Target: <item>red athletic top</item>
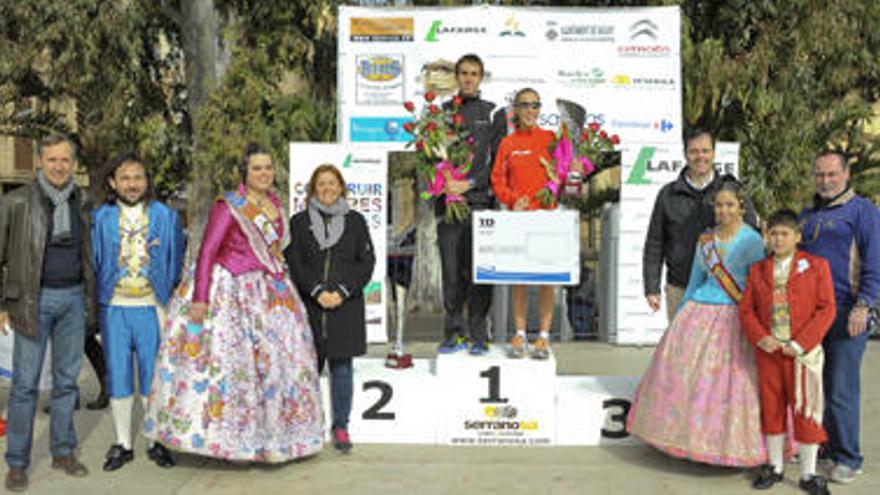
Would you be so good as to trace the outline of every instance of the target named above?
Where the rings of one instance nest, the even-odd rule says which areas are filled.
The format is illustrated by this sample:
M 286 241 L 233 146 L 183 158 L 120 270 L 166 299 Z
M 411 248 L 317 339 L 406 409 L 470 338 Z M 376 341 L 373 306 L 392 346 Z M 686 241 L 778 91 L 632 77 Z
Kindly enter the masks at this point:
M 548 180 L 548 176 L 544 167 L 538 159 L 542 157 L 549 162 L 551 158 L 548 148 L 554 141 L 556 135 L 551 131 L 545 130 L 538 127 L 523 130 L 519 129 L 504 138 L 500 143 L 492 172 L 491 181 L 494 192 L 498 199 L 512 209 L 517 200 L 523 196 L 529 197 L 529 210 L 542 209 L 541 204 L 533 198 L 537 192 L 544 187 Z

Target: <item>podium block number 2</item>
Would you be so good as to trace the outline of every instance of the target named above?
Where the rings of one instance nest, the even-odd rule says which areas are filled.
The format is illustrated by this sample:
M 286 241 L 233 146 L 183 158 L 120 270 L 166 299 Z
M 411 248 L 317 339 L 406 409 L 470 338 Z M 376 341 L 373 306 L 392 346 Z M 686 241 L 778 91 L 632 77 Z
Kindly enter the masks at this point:
M 363 383 L 363 391 L 365 392 L 371 389 L 380 389 L 380 395 L 377 401 L 363 412 L 362 419 L 367 420 L 393 420 L 397 417 L 394 412 L 385 412 L 381 411 L 391 400 L 393 396 L 393 388 L 389 383 L 379 380 L 371 380 Z
M 509 399 L 500 397 L 500 366 L 492 366 L 480 373 L 480 377 L 488 379 L 489 391 L 488 397 L 480 398 L 480 403 L 507 403 Z

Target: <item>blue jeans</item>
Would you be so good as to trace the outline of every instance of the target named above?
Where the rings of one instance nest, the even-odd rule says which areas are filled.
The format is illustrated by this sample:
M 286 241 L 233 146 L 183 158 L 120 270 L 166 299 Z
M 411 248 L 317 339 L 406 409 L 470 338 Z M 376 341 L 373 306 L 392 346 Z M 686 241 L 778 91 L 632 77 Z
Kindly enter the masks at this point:
M 60 289 L 42 288 L 39 295 L 39 325 L 37 337 L 33 338 L 16 333 L 14 342 L 13 363 L 13 376 L 8 408 L 7 443 L 6 461 L 9 467 L 29 468 L 33 434 L 33 424 L 39 390 L 38 386 L 47 344 L 51 338 L 52 348 L 51 358 L 53 386 L 51 395 L 50 450 L 53 457 L 71 456 L 77 445 L 73 416 L 78 393 L 77 381 L 83 357 L 86 306 L 83 286 Z
M 828 443 L 830 458 L 836 463 L 842 464 L 854 469 L 860 469 L 863 462 L 860 448 L 860 368 L 868 337 L 868 331 L 854 338 L 850 337 L 846 331 L 849 308 L 841 308 L 831 329 L 823 342 L 825 358 L 823 383 L 826 403 L 823 423 L 828 435 Z
M 347 430 L 352 407 L 353 393 L 353 370 L 351 358 L 342 358 L 338 359 L 329 359 L 330 377 L 330 388 L 332 419 L 332 429 L 338 429 Z M 322 357 L 319 361 L 319 372 L 323 369 L 324 360 Z

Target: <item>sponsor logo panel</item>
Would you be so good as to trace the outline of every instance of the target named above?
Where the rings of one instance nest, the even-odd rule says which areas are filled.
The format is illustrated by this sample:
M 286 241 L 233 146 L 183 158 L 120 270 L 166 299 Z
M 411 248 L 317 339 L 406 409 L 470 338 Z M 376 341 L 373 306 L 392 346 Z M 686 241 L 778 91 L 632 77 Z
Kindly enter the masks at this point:
M 610 81 L 612 87 L 620 89 L 626 89 L 654 91 L 673 91 L 677 89 L 678 85 L 676 79 L 672 77 L 661 77 L 634 75 L 623 73 L 616 73 L 611 76 Z
M 360 105 L 398 105 L 403 103 L 405 94 L 404 59 L 403 54 L 392 54 L 388 55 L 361 55 L 356 57 L 356 102 Z
M 629 129 L 652 130 L 662 133 L 667 133 L 672 132 L 675 126 L 672 120 L 668 118 L 663 118 L 655 120 L 632 119 L 618 118 L 613 118 L 610 123 L 611 126 L 618 129 Z
M 618 55 L 622 57 L 646 58 L 669 57 L 672 55 L 672 46 L 667 43 L 659 41 L 661 37 L 662 33 L 659 25 L 649 18 L 643 18 L 632 23 L 625 34 L 626 41 L 617 47 Z
M 521 27 L 521 25 L 515 14 L 511 13 L 505 19 L 502 28 L 498 34 L 501 37 L 526 37 L 525 31 Z
M 437 42 L 448 37 L 477 36 L 487 35 L 489 31 L 487 27 L 483 25 L 477 25 L 473 24 L 469 25 L 454 24 L 438 20 L 433 20 L 425 37 L 425 41 L 430 42 Z
M 411 42 L 414 38 L 414 21 L 412 17 L 382 17 L 372 18 L 354 17 L 350 19 L 350 40 L 353 42 Z
M 605 84 L 607 80 L 604 70 L 599 67 L 594 67 L 590 69 L 558 69 L 556 73 L 558 80 L 563 84 L 567 86 L 578 86 L 591 88 Z
M 406 132 L 403 127 L 405 123 L 412 119 L 408 117 L 352 117 L 349 122 L 349 128 L 350 140 L 353 142 L 409 142 L 412 136 Z
M 546 22 L 546 28 L 545 35 L 546 39 L 552 42 L 571 42 L 594 43 L 601 43 L 605 42 L 612 43 L 615 41 L 615 26 L 608 24 L 575 24 L 568 22 L 562 22 L 551 20 Z

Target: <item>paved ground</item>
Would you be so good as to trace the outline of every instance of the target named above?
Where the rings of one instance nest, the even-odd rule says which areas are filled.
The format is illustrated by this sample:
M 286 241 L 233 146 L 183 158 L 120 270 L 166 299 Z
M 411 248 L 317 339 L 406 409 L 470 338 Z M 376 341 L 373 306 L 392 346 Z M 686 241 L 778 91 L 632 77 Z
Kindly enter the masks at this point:
M 138 442 L 135 461 L 113 475 L 100 471 L 104 453 L 115 437 L 109 413 L 84 411 L 76 416 L 83 460 L 92 471 L 86 479 L 71 479 L 49 468 L 48 417 L 40 413 L 37 418 L 30 493 L 75 495 L 96 494 L 272 494 L 276 493 L 321 494 L 532 494 L 705 494 L 752 493 L 746 471 L 710 467 L 669 458 L 645 446 L 538 448 L 501 448 L 376 445 L 356 445 L 353 454 L 344 457 L 330 449 L 310 459 L 277 467 L 234 465 L 193 457 L 182 457 L 178 468 L 161 470 L 145 458 L 143 440 Z M 866 456 L 865 474 L 849 486 L 832 485 L 833 493 L 860 494 L 880 494 L 880 423 L 872 420 L 880 416 L 880 341 L 870 342 L 863 370 L 863 449 Z M 572 343 L 555 345 L 560 374 L 639 375 L 647 365 L 652 349 L 620 348 L 598 343 Z M 84 397 L 94 397 L 97 386 L 90 369 L 83 372 Z M 418 357 L 432 357 L 434 344 L 415 344 L 409 349 Z M 801 493 L 792 481 L 768 493 Z M 388 347 L 378 345 L 370 350 L 371 355 L 384 356 Z M 797 479 L 797 465 L 788 468 L 788 481 Z M 5 401 L 6 390 L 0 392 L 0 401 Z

